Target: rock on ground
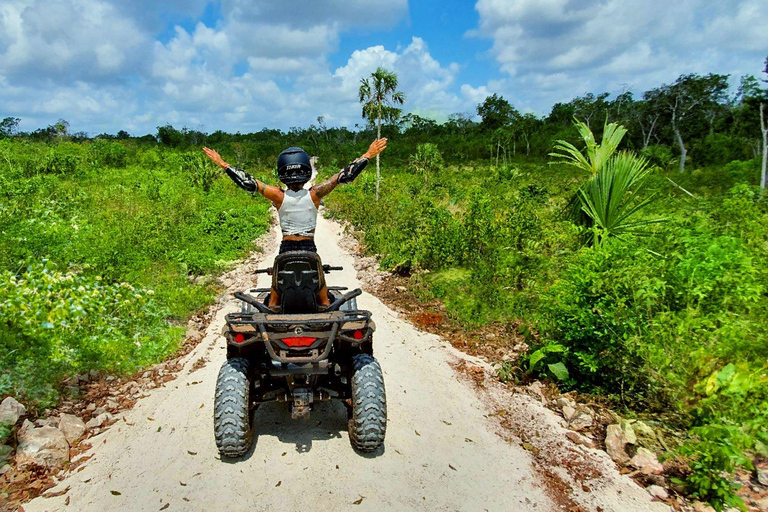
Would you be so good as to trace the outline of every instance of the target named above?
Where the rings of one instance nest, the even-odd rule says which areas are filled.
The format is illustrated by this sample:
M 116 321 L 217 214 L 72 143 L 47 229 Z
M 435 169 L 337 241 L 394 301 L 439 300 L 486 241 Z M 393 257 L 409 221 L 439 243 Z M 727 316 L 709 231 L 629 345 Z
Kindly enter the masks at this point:
M 663 471 L 663 467 L 659 462 L 656 455 L 648 449 L 640 447 L 634 457 L 629 462 L 630 465 L 640 470 L 644 474 L 661 474 Z
M 82 436 L 86 429 L 85 423 L 77 416 L 69 414 L 61 414 L 58 425 L 58 429 L 62 431 L 68 443 L 71 445 Z
M 667 490 L 662 487 L 658 485 L 651 485 L 646 489 L 651 496 L 660 500 L 666 500 L 669 496 Z
M 112 415 L 108 412 L 104 412 L 94 417 L 85 424 L 85 429 L 90 429 L 102 426 L 105 423 L 112 419 Z
M 24 406 L 12 397 L 6 397 L 0 404 L 0 424 L 11 425 L 15 425 L 15 424 L 21 416 L 25 414 L 26 410 Z
M 27 429 L 19 433 L 16 461 L 18 466 L 22 468 L 32 464 L 54 468 L 60 467 L 69 460 L 69 445 L 63 433 L 54 427 L 46 427 Z
M 768 486 L 768 469 L 758 469 L 757 472 L 757 479 L 760 484 L 766 486 Z
M 610 457 L 615 461 L 622 464 L 628 461 L 629 457 L 626 452 L 625 448 L 627 444 L 636 444 L 636 437 L 633 428 L 628 422 L 623 421 L 621 423 L 613 424 L 608 426 L 605 440 L 606 450 Z
M 570 440 L 576 444 L 579 445 L 585 446 L 589 448 L 597 448 L 598 446 L 594 440 L 573 431 L 567 431 L 565 435 Z
M 644 422 L 639 420 L 632 423 L 632 427 L 637 439 L 637 445 L 657 452 L 661 447 L 661 446 L 657 438 L 655 430 L 650 426 Z
M 583 406 L 577 409 L 571 416 L 568 421 L 568 427 L 576 431 L 587 429 L 593 425 L 593 411 L 589 407 Z

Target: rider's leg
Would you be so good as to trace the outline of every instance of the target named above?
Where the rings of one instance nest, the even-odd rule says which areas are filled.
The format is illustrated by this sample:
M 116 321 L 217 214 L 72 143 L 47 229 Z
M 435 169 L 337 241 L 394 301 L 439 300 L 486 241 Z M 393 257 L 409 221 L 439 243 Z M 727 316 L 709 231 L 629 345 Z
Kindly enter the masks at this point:
M 268 307 L 272 308 L 279 305 L 280 298 L 275 288 L 272 288 L 269 296 L 269 300 Z
M 319 305 L 324 306 L 329 306 L 330 304 L 330 299 L 329 301 L 327 286 L 323 285 L 321 289 L 319 290 L 318 295 L 318 299 Z

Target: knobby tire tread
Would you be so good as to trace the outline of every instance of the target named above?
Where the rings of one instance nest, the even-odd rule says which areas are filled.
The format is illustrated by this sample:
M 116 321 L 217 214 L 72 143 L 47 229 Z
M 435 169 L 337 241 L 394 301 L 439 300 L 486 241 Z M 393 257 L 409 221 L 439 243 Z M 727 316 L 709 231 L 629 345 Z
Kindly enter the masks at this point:
M 352 365 L 354 372 L 351 380 L 352 402 L 352 416 L 349 421 L 349 434 L 351 443 L 354 448 L 362 452 L 373 452 L 377 450 L 383 445 L 386 432 L 387 417 L 385 388 L 382 372 L 379 364 L 373 356 L 366 354 L 359 354 L 353 357 Z
M 250 381 L 248 377 L 249 362 L 243 358 L 231 358 L 224 362 L 219 372 L 216 387 L 214 407 L 214 431 L 217 448 L 222 456 L 233 458 L 241 457 L 247 453 L 251 446 L 253 438 L 253 432 L 250 418 L 249 405 Z

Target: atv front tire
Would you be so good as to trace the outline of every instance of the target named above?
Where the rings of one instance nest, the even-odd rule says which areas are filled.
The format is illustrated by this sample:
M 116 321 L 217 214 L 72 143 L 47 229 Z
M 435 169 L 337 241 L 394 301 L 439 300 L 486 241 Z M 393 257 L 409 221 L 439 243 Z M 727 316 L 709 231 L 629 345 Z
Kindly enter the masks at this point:
M 352 407 L 348 427 L 350 440 L 353 447 L 362 452 L 374 452 L 382 446 L 385 438 L 387 420 L 385 387 L 381 369 L 375 358 L 367 354 L 359 354 L 353 357 L 352 364 L 354 372 L 351 381 Z
M 231 358 L 224 362 L 219 373 L 216 386 L 214 409 L 214 431 L 216 444 L 221 455 L 232 458 L 240 457 L 246 454 L 251 446 L 253 438 L 253 431 L 249 409 L 250 381 L 248 374 L 249 362 L 243 358 Z

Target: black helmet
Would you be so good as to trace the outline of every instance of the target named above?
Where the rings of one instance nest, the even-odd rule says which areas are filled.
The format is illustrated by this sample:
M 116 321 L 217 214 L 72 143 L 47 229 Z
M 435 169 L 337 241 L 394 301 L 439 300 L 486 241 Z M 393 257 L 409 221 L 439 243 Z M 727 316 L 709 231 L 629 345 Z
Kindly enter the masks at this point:
M 312 169 L 309 155 L 302 149 L 298 147 L 291 147 L 284 150 L 279 156 L 277 162 L 277 170 L 279 180 L 286 185 L 296 183 L 303 183 L 310 180 L 312 173 Z

